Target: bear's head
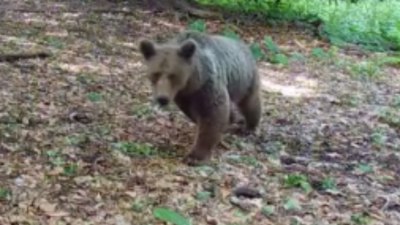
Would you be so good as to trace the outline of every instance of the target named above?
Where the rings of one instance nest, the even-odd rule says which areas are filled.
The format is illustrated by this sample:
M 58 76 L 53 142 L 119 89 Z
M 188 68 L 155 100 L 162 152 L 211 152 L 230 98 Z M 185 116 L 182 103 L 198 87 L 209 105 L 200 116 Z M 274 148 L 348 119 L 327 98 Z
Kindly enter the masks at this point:
M 193 62 L 193 57 L 196 51 L 196 45 L 194 41 L 188 40 L 180 44 L 168 44 L 160 45 L 148 40 L 141 40 L 139 43 L 139 49 L 144 59 L 147 69 L 147 75 L 149 80 L 150 80 L 153 91 L 153 95 L 157 103 L 162 106 L 165 106 L 173 100 L 178 92 L 186 87 L 188 81 L 193 72 L 195 66 Z

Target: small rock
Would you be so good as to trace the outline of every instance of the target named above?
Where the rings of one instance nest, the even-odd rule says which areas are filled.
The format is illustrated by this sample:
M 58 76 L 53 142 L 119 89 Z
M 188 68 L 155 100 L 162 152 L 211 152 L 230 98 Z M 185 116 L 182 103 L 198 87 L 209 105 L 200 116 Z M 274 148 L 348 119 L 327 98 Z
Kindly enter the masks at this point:
M 233 192 L 233 194 L 237 197 L 254 198 L 261 198 L 262 196 L 262 195 L 258 189 L 257 191 L 257 189 L 245 186 L 239 186 L 241 187 L 237 187 Z

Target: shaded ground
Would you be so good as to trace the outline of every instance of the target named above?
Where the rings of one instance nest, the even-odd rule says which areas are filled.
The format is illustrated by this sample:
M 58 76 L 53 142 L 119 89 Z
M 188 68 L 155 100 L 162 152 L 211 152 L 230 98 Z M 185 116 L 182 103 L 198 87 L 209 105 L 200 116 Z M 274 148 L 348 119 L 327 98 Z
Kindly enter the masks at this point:
M 152 216 L 153 207 L 165 206 L 180 212 L 197 224 L 400 224 L 400 114 L 400 73 L 398 69 L 387 67 L 376 68 L 364 63 L 370 58 L 357 52 L 339 52 L 333 57 L 323 59 L 312 57 L 312 48 L 327 46 L 304 33 L 284 28 L 270 29 L 253 26 L 241 27 L 240 34 L 248 41 L 252 39 L 262 40 L 265 34 L 271 35 L 285 51 L 302 53 L 306 58 L 289 63 L 289 67 L 281 67 L 264 62 L 259 64 L 264 86 L 264 112 L 263 121 L 258 136 L 248 139 L 227 134 L 212 165 L 197 168 L 187 167 L 179 161 L 193 141 L 194 127 L 178 110 L 160 111 L 151 106 L 150 92 L 135 44 L 139 37 L 164 38 L 186 28 L 187 22 L 161 15 L 150 15 L 138 10 L 134 13 L 77 13 L 86 8 L 72 3 L 74 10 L 68 13 L 49 12 L 48 9 L 70 9 L 71 5 L 49 1 L 27 1 L 6 1 L 1 8 L 40 9 L 32 13 L 8 10 L 0 12 L 0 52 L 51 50 L 55 55 L 50 58 L 0 64 L 0 224 L 162 224 Z M 232 189 L 244 184 L 261 192 L 263 198 L 245 199 L 232 196 Z M 209 20 L 209 32 L 219 32 L 224 24 Z M 308 176 L 308 181 L 298 178 L 289 174 L 301 174 Z M 289 178 L 302 181 L 299 188 Z M 308 192 L 307 184 L 311 185 L 312 191 Z

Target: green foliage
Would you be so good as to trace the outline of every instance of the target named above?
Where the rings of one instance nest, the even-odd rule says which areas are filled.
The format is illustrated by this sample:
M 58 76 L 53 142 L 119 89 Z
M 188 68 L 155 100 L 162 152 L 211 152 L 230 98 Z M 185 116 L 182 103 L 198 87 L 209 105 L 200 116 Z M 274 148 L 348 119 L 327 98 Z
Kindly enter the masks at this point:
M 2 187 L 0 187 L 0 201 L 4 201 L 8 199 L 11 195 L 11 191 L 9 189 Z
M 292 0 L 282 1 L 278 4 L 273 0 L 254 0 L 250 1 L 244 0 L 196 0 L 201 4 L 217 6 L 229 11 L 248 14 L 258 14 L 263 16 L 265 20 L 273 24 L 279 21 L 300 21 L 315 25 L 322 25 L 319 30 L 321 31 L 320 35 L 326 36 L 331 42 L 337 45 L 342 45 L 347 42 L 361 45 L 368 49 L 375 50 L 384 50 L 393 49 L 400 50 L 400 13 L 398 13 L 400 8 L 400 2 L 395 0 L 387 0 L 383 1 L 373 0 L 365 0 L 354 3 L 350 1 L 338 1 L 337 4 L 330 1 L 322 0 Z
M 175 225 L 189 225 L 191 224 L 190 221 L 178 213 L 170 209 L 166 208 L 163 208 L 159 207 L 161 208 L 156 208 L 153 210 L 153 214 L 155 218 L 162 220 L 162 221 L 171 223 Z
M 98 102 L 102 100 L 102 95 L 100 93 L 96 92 L 90 92 L 87 94 L 87 98 L 92 102 Z
M 207 29 L 205 21 L 200 19 L 196 19 L 198 20 L 194 20 L 193 22 L 189 23 L 188 28 L 189 30 L 201 32 L 205 32 Z
M 311 51 L 311 55 L 316 58 L 319 59 L 325 59 L 329 58 L 329 55 L 324 49 L 320 48 L 313 48 Z
M 151 115 L 153 111 L 152 110 L 149 104 L 140 104 L 138 103 L 133 106 L 130 111 L 130 114 L 142 119 L 142 118 L 146 118 L 147 116 Z
M 280 53 L 280 50 L 278 46 L 272 39 L 273 38 L 269 36 L 265 36 L 264 39 L 264 44 L 267 50 L 274 54 L 276 54 Z
M 64 48 L 64 44 L 62 40 L 56 37 L 52 36 L 46 36 L 41 42 L 47 45 L 58 49 L 62 49 Z
M 275 210 L 275 207 L 271 205 L 266 205 L 261 208 L 261 213 L 265 216 L 269 216 L 273 214 L 274 214 Z
M 301 206 L 298 200 L 294 198 L 288 198 L 284 204 L 283 207 L 284 209 L 289 211 L 300 210 L 301 208 Z
M 49 159 L 51 164 L 54 166 L 60 166 L 65 164 L 64 158 L 61 155 L 59 151 L 53 150 L 49 150 L 51 151 L 47 151 L 46 154 Z
M 253 55 L 256 60 L 260 60 L 264 58 L 264 53 L 261 48 L 259 43 L 254 43 L 250 45 L 250 49 Z
M 359 213 L 360 214 L 354 214 L 351 216 L 351 220 L 353 224 L 358 225 L 366 225 L 370 224 L 370 219 L 367 215 Z
M 272 56 L 270 61 L 273 63 L 285 65 L 288 65 L 289 61 L 288 57 L 286 55 L 279 53 L 277 54 L 276 54 Z
M 363 174 L 370 173 L 374 172 L 373 171 L 373 169 L 371 165 L 363 163 L 361 163 L 357 166 L 356 170 L 357 170 Z
M 145 204 L 145 203 L 139 200 L 135 200 L 131 205 L 131 209 L 135 212 L 139 213 L 143 211 L 144 210 L 146 205 Z
M 125 154 L 129 156 L 137 156 L 135 157 L 142 156 L 146 156 L 144 157 L 151 156 L 157 154 L 157 149 L 152 146 L 152 145 L 145 143 L 146 144 L 131 142 L 118 142 L 112 144 L 114 148 Z
M 312 191 L 312 188 L 306 176 L 301 174 L 288 174 L 290 175 L 286 175 L 285 178 L 284 183 L 286 187 L 301 187 L 304 191 L 308 193 Z
M 326 177 L 328 178 L 324 178 L 322 181 L 322 184 L 321 185 L 324 190 L 335 190 L 336 188 L 336 183 L 334 179 L 330 177 Z
M 78 167 L 77 164 L 73 163 L 65 165 L 63 171 L 64 175 L 69 176 L 75 176 L 73 175 L 77 174 Z
M 387 137 L 386 136 L 383 130 L 379 129 L 375 129 L 371 135 L 371 137 L 372 143 L 376 146 L 383 146 L 386 142 Z
M 349 64 L 348 70 L 351 75 L 356 78 L 362 80 L 364 80 L 369 81 L 367 80 L 378 78 L 379 73 L 380 71 L 380 67 L 376 62 L 372 61 L 364 61 L 357 63 Z
M 223 32 L 223 34 L 226 38 L 227 37 L 237 40 L 240 40 L 240 36 L 237 34 L 232 30 L 228 28 L 225 28 Z
M 385 107 L 385 108 L 381 110 L 378 116 L 381 121 L 395 128 L 400 128 L 400 113 L 398 109 L 390 107 Z
M 395 107 L 400 108 L 400 94 L 396 94 L 398 95 L 395 95 L 393 101 L 392 100 L 393 104 L 392 102 L 393 107 Z
M 201 201 L 205 201 L 211 197 L 212 195 L 212 193 L 208 191 L 201 191 L 197 193 L 195 197 L 196 197 L 197 200 Z

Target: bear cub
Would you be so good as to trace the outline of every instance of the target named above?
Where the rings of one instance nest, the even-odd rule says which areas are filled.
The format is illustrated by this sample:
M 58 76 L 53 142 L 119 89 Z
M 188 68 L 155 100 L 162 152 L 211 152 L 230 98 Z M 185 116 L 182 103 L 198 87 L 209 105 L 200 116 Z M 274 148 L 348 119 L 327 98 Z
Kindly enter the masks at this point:
M 218 35 L 213 35 L 192 31 L 180 33 L 174 38 L 164 43 L 155 43 L 150 40 L 140 40 L 139 49 L 143 57 L 147 70 L 147 76 L 150 81 L 155 101 L 161 106 L 165 106 L 174 101 L 178 107 L 190 120 L 196 124 L 197 130 L 196 138 L 191 150 L 182 161 L 191 165 L 199 165 L 209 160 L 212 155 L 212 151 L 221 140 L 223 134 L 227 129 L 234 116 L 233 105 L 237 108 L 245 120 L 247 131 L 254 132 L 260 121 L 261 115 L 260 80 L 255 59 L 254 59 L 248 46 L 241 41 Z

